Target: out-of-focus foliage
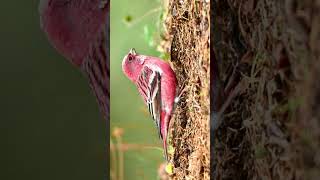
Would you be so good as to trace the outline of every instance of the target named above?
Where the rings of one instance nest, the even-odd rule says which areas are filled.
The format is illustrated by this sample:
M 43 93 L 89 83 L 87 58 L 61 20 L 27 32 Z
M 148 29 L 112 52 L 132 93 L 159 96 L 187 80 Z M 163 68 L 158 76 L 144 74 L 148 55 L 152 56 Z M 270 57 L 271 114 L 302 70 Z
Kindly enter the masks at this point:
M 121 64 L 124 56 L 129 52 L 130 48 L 135 48 L 138 53 L 159 57 L 160 53 L 156 51 L 156 45 L 154 40 L 159 34 L 156 29 L 161 11 L 161 5 L 159 1 L 141 0 L 120 0 L 111 2 L 111 13 L 110 17 L 111 21 L 111 73 L 111 133 L 120 128 L 122 132 L 120 136 L 111 136 L 112 141 L 110 158 L 111 170 L 111 177 L 115 179 L 123 178 L 126 179 L 157 179 L 157 170 L 161 162 L 164 161 L 162 154 L 161 144 L 154 124 L 134 84 L 127 79 L 123 74 Z

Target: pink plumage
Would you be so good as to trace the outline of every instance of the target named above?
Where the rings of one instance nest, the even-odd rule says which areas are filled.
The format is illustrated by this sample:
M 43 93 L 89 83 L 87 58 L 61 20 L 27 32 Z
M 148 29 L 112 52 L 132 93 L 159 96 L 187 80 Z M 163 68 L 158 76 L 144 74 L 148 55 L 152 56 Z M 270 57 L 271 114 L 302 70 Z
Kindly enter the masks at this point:
M 99 0 L 40 0 L 39 9 L 42 29 L 45 31 L 49 40 L 56 49 L 73 64 L 82 70 L 89 79 L 91 88 L 92 88 L 96 96 L 102 112 L 105 118 L 109 119 L 109 1 Z
M 177 80 L 174 72 L 171 68 L 169 64 L 162 60 L 158 58 L 149 56 L 140 55 L 136 53 L 134 49 L 131 49 L 129 53 L 124 57 L 122 64 L 122 68 L 124 73 L 132 82 L 136 84 L 139 92 L 148 108 L 149 112 L 156 124 L 160 137 L 163 141 L 163 146 L 166 160 L 168 160 L 167 153 L 167 146 L 166 142 L 170 120 L 174 109 L 176 96 Z

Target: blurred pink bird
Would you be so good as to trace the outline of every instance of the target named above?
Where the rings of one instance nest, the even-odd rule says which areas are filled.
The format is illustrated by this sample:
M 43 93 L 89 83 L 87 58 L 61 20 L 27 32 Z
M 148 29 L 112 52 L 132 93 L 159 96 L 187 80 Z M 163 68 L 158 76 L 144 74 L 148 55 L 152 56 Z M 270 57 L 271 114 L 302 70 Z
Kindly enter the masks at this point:
M 90 85 L 96 95 L 99 106 L 102 113 L 106 119 L 109 119 L 109 38 L 109 0 L 41 0 L 39 6 L 41 26 L 47 35 L 48 39 L 57 50 L 77 67 L 81 69 L 88 78 L 90 82 Z
M 135 83 L 141 96 L 142 96 L 145 103 L 148 107 L 149 112 L 151 115 L 156 125 L 158 130 L 159 136 L 163 141 L 164 154 L 167 161 L 168 161 L 167 148 L 166 140 L 170 121 L 175 105 L 178 99 L 176 96 L 177 84 L 177 80 L 174 72 L 171 68 L 169 64 L 158 58 L 154 57 L 146 56 L 137 54 L 135 50 L 131 49 L 129 53 L 124 57 L 122 64 L 122 68 L 125 75 L 134 83 Z

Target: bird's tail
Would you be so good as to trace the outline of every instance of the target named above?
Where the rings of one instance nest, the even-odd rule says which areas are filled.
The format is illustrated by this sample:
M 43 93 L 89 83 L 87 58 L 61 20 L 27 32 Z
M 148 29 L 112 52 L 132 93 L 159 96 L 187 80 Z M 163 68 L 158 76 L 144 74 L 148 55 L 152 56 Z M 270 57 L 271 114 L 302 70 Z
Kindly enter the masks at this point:
M 163 138 L 163 143 L 164 155 L 167 162 L 169 161 L 167 149 L 166 134 Z
M 162 117 L 164 117 L 160 123 L 161 123 L 161 131 L 163 143 L 164 155 L 167 162 L 169 161 L 167 149 L 167 136 L 169 128 L 169 123 L 171 116 L 166 113 L 167 112 L 162 111 L 161 113 Z

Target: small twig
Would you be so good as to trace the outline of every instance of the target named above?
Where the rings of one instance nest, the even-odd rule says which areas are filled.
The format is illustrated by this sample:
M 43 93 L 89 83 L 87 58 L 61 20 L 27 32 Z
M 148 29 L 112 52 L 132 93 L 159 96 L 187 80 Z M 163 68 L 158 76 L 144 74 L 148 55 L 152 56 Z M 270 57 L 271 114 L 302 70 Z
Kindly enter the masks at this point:
M 111 151 L 118 150 L 119 147 L 121 151 L 136 150 L 150 149 L 154 149 L 161 150 L 162 152 L 162 148 L 158 146 L 154 145 L 150 145 L 136 144 L 128 144 L 125 143 L 117 145 L 117 147 L 116 147 L 113 145 L 110 146 L 110 149 Z
M 161 7 L 157 7 L 159 8 L 151 9 L 151 10 L 147 12 L 143 15 L 138 18 L 130 23 L 130 22 L 127 23 L 129 27 L 131 27 L 138 23 L 146 17 L 161 10 L 163 8 Z
M 222 122 L 222 115 L 230 104 L 234 97 L 235 97 L 240 94 L 247 85 L 246 85 L 244 80 L 241 80 L 238 84 L 231 92 L 217 114 L 213 117 L 216 122 L 217 123 L 213 126 L 213 130 L 217 129 L 220 125 Z
M 122 140 L 121 136 L 116 136 L 117 144 L 118 153 L 119 161 L 119 180 L 123 180 L 124 174 L 124 154 L 121 148 Z
M 117 174 L 117 168 L 113 168 L 116 167 L 117 167 L 117 161 L 116 152 L 111 151 L 110 154 L 111 152 L 112 163 L 114 164 L 111 168 L 111 172 L 113 172 L 114 179 L 118 179 L 117 176 L 118 172 Z M 112 146 L 113 148 L 114 146 L 114 144 L 111 138 L 110 139 L 110 150 Z
M 249 45 L 252 49 L 253 45 L 252 43 L 248 38 L 246 31 L 244 29 L 243 24 L 241 20 L 241 12 L 243 1 L 240 1 L 239 7 L 238 10 L 238 15 L 237 13 L 238 17 L 238 20 L 240 32 L 241 32 L 245 40 Z

